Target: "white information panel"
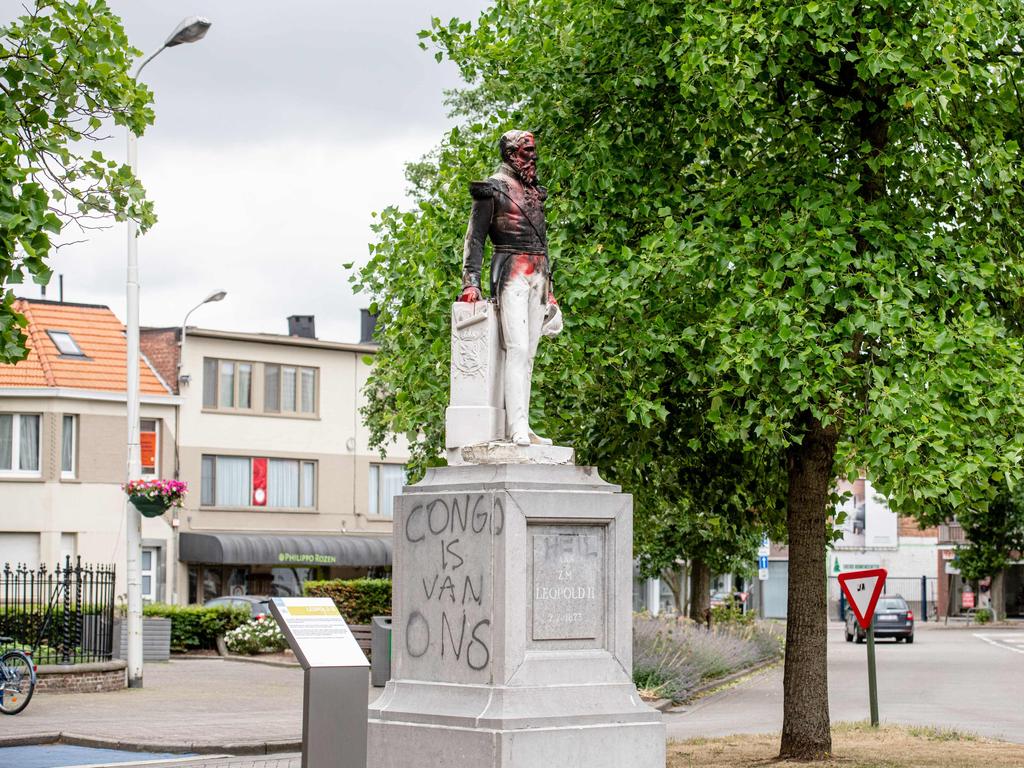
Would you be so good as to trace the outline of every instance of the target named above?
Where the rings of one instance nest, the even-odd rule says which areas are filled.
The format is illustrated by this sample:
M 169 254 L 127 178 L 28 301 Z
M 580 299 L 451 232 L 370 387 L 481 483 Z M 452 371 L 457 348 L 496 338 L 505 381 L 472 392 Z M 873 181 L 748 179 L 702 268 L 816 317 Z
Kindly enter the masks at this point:
M 369 662 L 331 598 L 305 598 L 273 598 L 270 607 L 292 649 L 304 667 L 369 667 Z

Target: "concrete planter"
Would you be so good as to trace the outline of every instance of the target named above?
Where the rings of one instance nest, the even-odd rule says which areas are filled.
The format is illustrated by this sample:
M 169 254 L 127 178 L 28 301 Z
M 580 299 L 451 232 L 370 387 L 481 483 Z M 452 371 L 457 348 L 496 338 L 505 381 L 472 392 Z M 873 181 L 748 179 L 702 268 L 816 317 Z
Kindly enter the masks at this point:
M 143 662 L 169 661 L 172 619 L 163 617 L 143 617 Z M 125 659 L 127 650 L 127 623 L 122 617 L 114 620 L 113 647 L 113 658 Z

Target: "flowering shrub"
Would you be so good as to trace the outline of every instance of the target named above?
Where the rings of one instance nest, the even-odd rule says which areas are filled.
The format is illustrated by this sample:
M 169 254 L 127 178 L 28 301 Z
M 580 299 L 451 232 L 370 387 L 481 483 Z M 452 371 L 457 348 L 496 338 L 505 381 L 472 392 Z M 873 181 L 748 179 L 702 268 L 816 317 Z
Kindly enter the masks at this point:
M 163 503 L 165 507 L 181 507 L 188 488 L 184 481 L 156 479 L 152 480 L 133 480 L 121 486 L 128 496 L 142 498 Z
M 687 700 L 696 689 L 713 680 L 781 656 L 782 648 L 780 640 L 770 629 L 770 625 L 750 624 L 720 624 L 709 630 L 685 619 L 655 618 L 635 616 L 633 631 L 633 679 L 638 688 L 649 695 L 678 702 Z
M 225 638 L 225 643 L 229 651 L 240 654 L 255 654 L 263 652 L 273 652 L 282 651 L 287 648 L 287 642 L 273 617 L 265 616 L 254 619 L 243 625 L 226 633 Z

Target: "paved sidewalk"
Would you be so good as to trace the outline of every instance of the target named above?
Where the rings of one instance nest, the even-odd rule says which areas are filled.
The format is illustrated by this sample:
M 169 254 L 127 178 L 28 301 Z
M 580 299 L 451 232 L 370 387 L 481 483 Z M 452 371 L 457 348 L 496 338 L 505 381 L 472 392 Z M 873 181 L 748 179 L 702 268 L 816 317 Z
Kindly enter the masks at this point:
M 60 734 L 66 742 L 115 747 L 122 746 L 164 752 L 210 752 L 233 754 L 255 754 L 300 750 L 301 742 L 303 671 L 299 668 L 234 662 L 212 658 L 146 664 L 144 672 L 144 688 L 105 693 L 81 694 L 36 693 L 27 709 L 16 717 L 0 720 L 0 743 L 6 738 L 45 737 Z M 369 688 L 368 701 L 375 699 L 383 689 Z
M 165 763 L 152 763 L 148 765 L 127 765 L 123 768 L 301 768 L 301 753 L 286 753 L 262 757 L 258 756 L 246 757 L 216 757 L 189 759 Z

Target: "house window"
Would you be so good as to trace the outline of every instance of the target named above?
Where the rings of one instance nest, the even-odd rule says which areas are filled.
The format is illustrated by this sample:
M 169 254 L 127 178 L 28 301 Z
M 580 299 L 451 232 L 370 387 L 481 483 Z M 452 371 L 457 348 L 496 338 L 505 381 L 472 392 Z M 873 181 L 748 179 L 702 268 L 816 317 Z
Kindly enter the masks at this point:
M 264 368 L 264 412 L 287 413 L 312 414 L 316 413 L 317 380 L 318 373 L 316 368 L 266 364 Z
M 48 330 L 47 332 L 51 340 L 62 356 L 71 357 L 85 357 L 84 353 L 69 332 L 63 331 Z
M 144 603 L 152 603 L 156 601 L 157 570 L 157 548 L 142 548 L 141 555 L 141 576 L 142 580 L 141 595 Z
M 159 466 L 159 425 L 157 419 L 141 419 L 140 424 L 140 451 L 142 475 L 157 475 Z
M 316 461 L 254 457 L 241 457 L 204 455 L 202 459 L 201 488 L 201 504 L 205 506 L 250 507 L 277 509 L 311 509 L 316 507 Z
M 369 507 L 368 514 L 372 517 L 382 517 L 390 519 L 393 517 L 393 504 L 395 496 L 399 495 L 406 480 L 405 466 L 397 464 L 371 464 L 369 474 Z
M 62 418 L 61 443 L 61 477 L 65 479 L 72 479 L 76 477 L 77 465 L 77 445 L 78 441 L 77 428 L 78 420 L 76 415 L 65 414 Z
M 252 381 L 253 363 L 204 358 L 203 391 L 203 407 L 208 409 L 231 410 L 250 410 L 252 406 Z
M 38 476 L 40 472 L 40 429 L 41 415 L 35 414 L 2 413 L 0 417 L 0 475 L 17 475 Z

